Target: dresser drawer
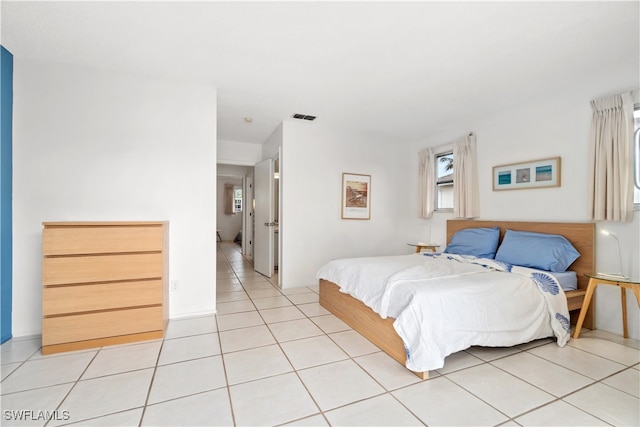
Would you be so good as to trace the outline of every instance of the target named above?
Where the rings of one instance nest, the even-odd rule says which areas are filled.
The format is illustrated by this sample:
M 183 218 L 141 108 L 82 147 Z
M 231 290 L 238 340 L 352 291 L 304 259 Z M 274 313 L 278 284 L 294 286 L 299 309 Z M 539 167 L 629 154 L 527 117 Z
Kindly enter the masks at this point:
M 53 287 L 44 287 L 43 292 L 43 315 L 46 316 L 123 308 L 153 305 L 161 305 L 163 301 L 163 280 L 148 280 L 142 281 L 107 283 Z
M 163 255 L 159 252 L 149 254 L 137 254 L 93 256 L 55 257 L 44 257 L 43 262 L 43 282 L 45 286 L 52 285 L 129 280 L 156 278 L 163 278 Z
M 74 227 L 56 226 L 45 228 L 43 232 L 43 256 L 58 255 L 97 254 L 132 252 L 142 252 L 161 251 L 163 247 L 163 227 L 159 225 L 136 226 L 78 226 Z
M 70 222 L 43 222 L 42 307 L 42 354 L 49 354 L 162 338 L 168 317 L 167 283 L 168 277 L 168 221 L 126 221 L 106 222 L 84 221 Z
M 154 331 L 163 331 L 163 307 L 149 307 L 147 308 L 117 310 L 104 312 L 54 317 L 44 317 L 43 323 L 42 346 L 112 337 Z

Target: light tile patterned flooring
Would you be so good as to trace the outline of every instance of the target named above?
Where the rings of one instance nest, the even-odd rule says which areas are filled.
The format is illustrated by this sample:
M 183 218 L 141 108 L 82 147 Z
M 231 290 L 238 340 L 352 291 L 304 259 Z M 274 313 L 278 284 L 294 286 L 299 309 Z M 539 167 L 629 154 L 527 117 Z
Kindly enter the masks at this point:
M 220 243 L 217 260 L 217 316 L 171 320 L 164 340 L 153 341 L 42 357 L 39 339 L 15 339 L 1 346 L 2 378 L 1 389 L 2 425 L 60 425 L 72 423 L 89 426 L 313 425 L 407 425 L 638 426 L 640 422 L 640 342 L 597 331 L 588 331 L 562 349 L 549 339 L 509 348 L 472 348 L 448 357 L 444 368 L 432 374 L 432 380 L 421 381 L 318 304 L 317 286 L 280 290 L 255 272 L 233 243 Z M 35 420 L 18 422 L 14 419 L 21 415 Z

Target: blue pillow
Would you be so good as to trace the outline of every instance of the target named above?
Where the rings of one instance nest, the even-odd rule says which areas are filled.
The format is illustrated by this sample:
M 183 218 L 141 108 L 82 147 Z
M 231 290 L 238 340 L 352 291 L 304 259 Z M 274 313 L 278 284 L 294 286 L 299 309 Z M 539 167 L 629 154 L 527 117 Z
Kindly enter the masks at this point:
M 507 230 L 495 257 L 496 260 L 515 265 L 539 269 L 554 272 L 563 272 L 581 255 L 567 239 L 560 235 L 530 232 Z
M 449 244 L 446 248 L 444 252 L 462 255 L 472 255 L 481 258 L 487 258 L 494 259 L 498 245 L 500 233 L 499 227 L 491 228 L 471 228 L 459 230 L 453 235 Z

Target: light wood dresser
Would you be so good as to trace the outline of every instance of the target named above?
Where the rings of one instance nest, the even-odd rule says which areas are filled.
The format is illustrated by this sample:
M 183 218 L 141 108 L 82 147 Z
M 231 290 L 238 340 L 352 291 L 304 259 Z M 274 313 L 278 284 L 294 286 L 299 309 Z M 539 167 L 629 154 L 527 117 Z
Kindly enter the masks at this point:
M 162 338 L 168 318 L 168 222 L 45 222 L 43 232 L 43 302 L 42 353 L 47 354 L 152 339 Z

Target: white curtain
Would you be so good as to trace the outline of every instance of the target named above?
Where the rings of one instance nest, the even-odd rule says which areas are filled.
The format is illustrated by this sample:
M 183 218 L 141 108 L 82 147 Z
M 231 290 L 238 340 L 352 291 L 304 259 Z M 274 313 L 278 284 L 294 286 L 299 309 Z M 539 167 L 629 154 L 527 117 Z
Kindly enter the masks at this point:
M 633 113 L 633 100 L 630 92 L 624 94 L 606 97 L 592 101 L 591 105 L 593 110 L 589 141 L 589 198 L 590 218 L 594 220 L 627 221 L 631 219 L 633 206 L 632 161 Z
M 479 216 L 479 194 L 476 152 L 476 139 L 474 134 L 472 132 L 466 136 L 455 141 L 453 153 L 454 163 L 454 216 L 458 218 L 474 218 Z
M 434 164 L 434 158 L 432 148 L 428 148 L 419 152 L 418 195 L 418 217 L 428 219 L 432 217 L 434 210 L 435 175 Z
M 234 184 L 224 184 L 224 212 L 226 215 L 230 215 L 234 214 Z

